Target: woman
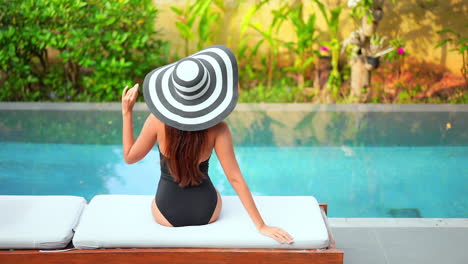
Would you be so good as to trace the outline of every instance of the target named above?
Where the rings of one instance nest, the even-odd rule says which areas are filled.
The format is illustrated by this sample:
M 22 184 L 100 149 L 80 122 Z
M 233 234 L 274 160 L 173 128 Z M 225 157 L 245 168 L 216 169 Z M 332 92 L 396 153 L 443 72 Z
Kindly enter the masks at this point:
M 208 164 L 213 148 L 228 179 L 235 190 L 259 232 L 274 239 L 280 243 L 293 243 L 292 236 L 279 227 L 269 226 L 265 224 L 255 204 L 250 191 L 240 171 L 234 152 L 231 134 L 228 126 L 223 120 L 234 108 L 237 102 L 238 75 L 237 62 L 232 51 L 222 45 L 214 45 L 176 62 L 156 69 L 146 75 L 143 87 L 145 101 L 151 112 L 147 118 L 138 139 L 134 142 L 132 123 L 132 110 L 138 95 L 138 83 L 132 88 L 124 87 L 122 97 L 123 131 L 123 150 L 126 163 L 131 164 L 143 159 L 157 141 L 160 153 L 161 167 L 161 175 L 156 195 L 151 204 L 151 208 L 155 221 L 159 224 L 170 227 L 208 224 L 217 220 L 222 206 L 221 196 L 212 183 L 208 175 Z

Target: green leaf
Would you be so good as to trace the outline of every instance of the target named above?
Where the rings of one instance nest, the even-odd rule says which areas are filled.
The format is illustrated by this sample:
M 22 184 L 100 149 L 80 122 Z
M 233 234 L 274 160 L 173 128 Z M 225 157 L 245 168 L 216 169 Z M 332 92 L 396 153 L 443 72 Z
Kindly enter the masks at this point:
M 303 64 L 304 69 L 305 68 L 309 66 L 314 60 L 315 58 L 312 56 L 307 59 L 306 60 Z
M 452 39 L 446 39 L 444 40 L 443 40 L 436 45 L 435 48 L 438 48 L 444 45 L 448 42 L 452 41 Z
M 466 38 L 460 38 L 457 42 L 457 44 L 462 45 L 466 43 L 468 43 L 468 38 L 464 37 Z
M 262 6 L 268 2 L 268 0 L 264 0 L 259 3 L 259 4 L 251 6 L 244 16 L 241 22 L 240 31 L 241 35 L 243 35 L 248 27 L 251 23 L 251 20 L 253 16 Z
M 259 48 L 264 41 L 264 39 L 263 39 L 259 41 L 258 41 L 256 45 L 254 46 L 252 50 L 252 54 L 257 54 Z
M 190 28 L 185 24 L 179 21 L 176 21 L 176 26 L 180 33 L 183 37 L 188 39 L 191 40 L 193 39 L 193 34 Z
M 225 5 L 223 0 L 213 0 L 213 1 L 218 8 L 223 12 L 227 11 L 225 9 Z
M 458 49 L 458 51 L 461 55 L 462 54 L 466 51 L 468 50 L 468 46 L 466 45 L 461 47 Z
M 437 33 L 442 34 L 447 33 L 451 33 L 458 36 L 459 34 L 454 31 L 450 29 L 445 29 L 437 31 Z
M 211 0 L 205 0 L 202 2 L 200 1 L 196 2 L 195 7 L 196 8 L 191 8 L 189 11 L 189 16 L 187 24 L 191 27 L 194 23 L 196 18 L 199 17 L 203 16 L 209 7 L 210 3 L 211 5 Z
M 180 9 L 176 7 L 172 6 L 169 8 L 178 15 L 181 16 L 183 15 L 183 11 Z
M 331 24 L 329 23 L 329 19 L 327 14 L 325 6 L 318 0 L 313 0 L 319 8 L 320 11 L 325 20 L 327 25 Z

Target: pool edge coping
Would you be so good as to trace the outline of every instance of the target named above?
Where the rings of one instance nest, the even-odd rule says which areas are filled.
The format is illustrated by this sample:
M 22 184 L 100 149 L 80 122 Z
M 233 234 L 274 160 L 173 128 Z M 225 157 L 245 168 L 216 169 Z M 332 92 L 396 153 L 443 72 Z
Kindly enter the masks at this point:
M 337 112 L 468 112 L 468 104 L 323 104 L 301 103 L 238 103 L 234 111 L 276 111 L 287 112 L 291 111 L 296 112 L 306 111 L 307 112 L 314 111 Z M 117 111 L 121 110 L 121 102 L 0 102 L 0 110 L 52 110 L 61 111 L 65 110 L 80 111 L 92 110 L 109 111 Z M 135 111 L 149 111 L 145 102 L 136 102 L 134 108 Z
M 329 221 L 332 228 L 414 228 L 468 228 L 468 218 L 341 218 L 329 217 Z

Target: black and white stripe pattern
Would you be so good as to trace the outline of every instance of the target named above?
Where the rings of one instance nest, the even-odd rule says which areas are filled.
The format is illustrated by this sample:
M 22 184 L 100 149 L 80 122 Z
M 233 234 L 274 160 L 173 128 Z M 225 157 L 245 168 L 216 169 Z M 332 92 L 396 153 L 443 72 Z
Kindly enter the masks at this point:
M 220 122 L 230 114 L 236 106 L 238 97 L 238 68 L 236 58 L 230 49 L 223 45 L 215 45 L 202 50 L 188 57 L 168 65 L 157 68 L 146 75 L 143 86 L 144 98 L 151 112 L 159 119 L 166 124 L 181 130 L 190 131 L 202 130 L 211 127 Z

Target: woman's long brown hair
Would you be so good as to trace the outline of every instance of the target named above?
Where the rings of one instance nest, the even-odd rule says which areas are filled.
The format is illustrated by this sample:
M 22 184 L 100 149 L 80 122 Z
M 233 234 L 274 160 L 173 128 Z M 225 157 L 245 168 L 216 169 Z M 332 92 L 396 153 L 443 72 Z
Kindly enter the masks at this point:
M 207 178 L 200 170 L 199 165 L 199 160 L 203 152 L 203 150 L 207 142 L 207 130 L 193 131 L 183 131 L 167 125 L 165 125 L 165 131 L 166 143 L 165 154 L 169 170 L 177 183 L 178 181 L 180 188 L 189 185 L 197 185 Z

